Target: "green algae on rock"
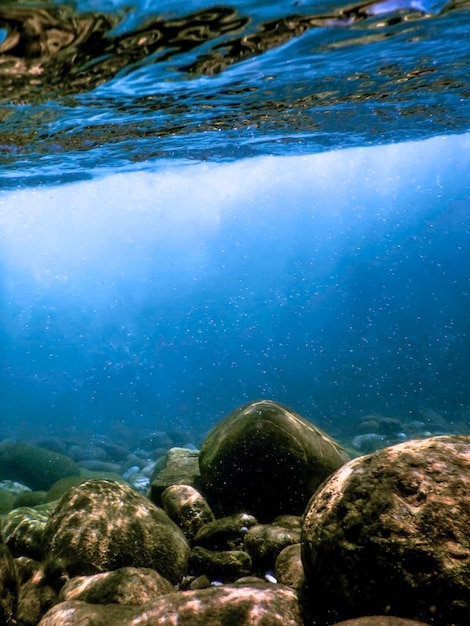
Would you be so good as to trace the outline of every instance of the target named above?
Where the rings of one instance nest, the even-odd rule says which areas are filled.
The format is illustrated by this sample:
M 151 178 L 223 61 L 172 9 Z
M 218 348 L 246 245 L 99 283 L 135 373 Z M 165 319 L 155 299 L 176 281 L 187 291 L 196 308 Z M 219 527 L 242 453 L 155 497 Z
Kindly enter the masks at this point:
M 16 558 L 24 556 L 37 560 L 41 560 L 45 557 L 43 536 L 45 527 L 49 516 L 55 507 L 55 503 L 49 503 L 33 507 L 19 507 L 11 511 L 5 518 L 3 532 L 6 544 Z
M 411 440 L 350 461 L 334 474 L 312 498 L 305 512 L 302 536 L 302 557 L 308 589 L 305 600 L 320 623 L 349 619 L 371 614 L 391 614 L 446 626 L 466 626 L 470 621 L 470 436 L 442 436 L 419 440 Z
M 199 458 L 203 492 L 213 509 L 225 515 L 242 511 L 254 514 L 261 522 L 269 522 L 278 514 L 302 514 L 309 498 L 321 483 L 348 460 L 348 455 L 339 444 L 313 424 L 285 406 L 270 400 L 261 400 L 244 405 L 227 416 L 214 427 L 203 443 Z
M 127 566 L 153 568 L 175 585 L 186 572 L 189 546 L 183 533 L 165 513 L 127 485 L 114 481 L 96 479 L 87 481 L 71 489 L 62 497 L 48 521 L 44 533 L 44 543 L 51 563 L 64 568 L 71 576 L 91 574 L 118 569 Z

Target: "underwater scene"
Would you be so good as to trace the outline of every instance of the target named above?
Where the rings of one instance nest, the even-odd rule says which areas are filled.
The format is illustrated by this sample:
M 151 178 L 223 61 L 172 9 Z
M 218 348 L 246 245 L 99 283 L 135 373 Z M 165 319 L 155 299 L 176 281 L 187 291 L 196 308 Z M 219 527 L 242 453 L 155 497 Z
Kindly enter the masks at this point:
M 470 7 L 468 0 L 381 0 L 349 3 L 338 0 L 234 0 L 228 4 L 201 0 L 3 0 L 0 11 L 0 626 L 334 626 L 468 626 L 470 619 Z

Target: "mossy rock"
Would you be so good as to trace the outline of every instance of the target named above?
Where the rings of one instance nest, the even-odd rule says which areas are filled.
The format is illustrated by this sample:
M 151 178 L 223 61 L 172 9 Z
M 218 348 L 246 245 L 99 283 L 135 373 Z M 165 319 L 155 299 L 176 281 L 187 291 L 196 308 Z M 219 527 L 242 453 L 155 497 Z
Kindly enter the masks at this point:
M 70 489 L 58 502 L 46 525 L 44 536 L 44 542 L 51 567 L 57 566 L 64 567 L 71 576 L 92 574 L 124 567 L 149 567 L 157 571 L 175 585 L 186 572 L 189 552 L 189 545 L 183 533 L 164 512 L 124 483 L 106 480 L 90 480 Z
M 312 494 L 325 479 L 345 463 L 349 457 L 343 448 L 327 434 L 312 423 L 281 404 L 268 400 L 260 400 L 243 406 L 231 413 L 215 426 L 203 443 L 199 456 L 202 490 L 216 514 L 227 515 L 241 511 L 250 513 L 261 521 L 269 522 L 279 514 L 302 514 Z
M 6 514 L 14 507 L 15 497 L 11 492 L 5 489 L 0 488 L 0 515 Z
M 3 524 L 3 533 L 7 547 L 15 557 L 25 556 L 35 560 L 41 560 L 45 555 L 44 551 L 43 536 L 45 526 L 49 516 L 54 508 L 55 504 L 44 504 L 35 508 L 31 507 L 22 507 L 12 510 L 5 518 Z
M 62 454 L 44 449 L 30 444 L 19 442 L 3 442 L 0 446 L 0 479 L 8 479 L 20 482 L 25 484 L 34 490 L 48 490 L 52 484 L 64 476 L 79 475 L 79 469 L 72 459 Z

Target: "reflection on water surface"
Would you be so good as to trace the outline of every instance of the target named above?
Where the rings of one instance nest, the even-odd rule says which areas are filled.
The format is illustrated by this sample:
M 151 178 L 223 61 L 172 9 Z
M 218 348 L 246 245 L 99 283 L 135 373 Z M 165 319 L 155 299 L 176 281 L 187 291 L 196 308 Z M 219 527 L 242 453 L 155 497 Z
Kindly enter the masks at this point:
M 2 120 L 0 161 L 6 186 L 16 181 L 60 180 L 87 176 L 106 167 L 116 169 L 158 158 L 232 159 L 262 153 L 286 154 L 318 151 L 327 148 L 387 142 L 467 130 L 469 119 L 467 65 L 469 48 L 470 14 L 468 1 L 380 0 L 366 3 L 234 2 L 228 5 L 212 5 L 208 2 L 172 3 L 135 2 L 133 6 L 95 2 L 60 3 L 40 2 L 5 2 L 0 8 L 0 115 Z

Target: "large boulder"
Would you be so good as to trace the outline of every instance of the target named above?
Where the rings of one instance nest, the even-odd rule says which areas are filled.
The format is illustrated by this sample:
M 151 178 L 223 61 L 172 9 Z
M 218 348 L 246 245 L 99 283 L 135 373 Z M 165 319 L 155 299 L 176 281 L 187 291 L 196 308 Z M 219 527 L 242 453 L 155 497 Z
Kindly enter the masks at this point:
M 70 576 L 83 575 L 113 570 L 127 566 L 153 568 L 175 585 L 186 572 L 189 546 L 183 533 L 164 511 L 152 504 L 148 499 L 132 490 L 129 486 L 119 482 L 100 479 L 93 479 L 74 487 L 62 497 L 47 522 L 44 532 L 44 543 L 51 567 L 56 563 L 65 568 Z
M 203 491 L 214 510 L 223 515 L 244 511 L 251 513 L 263 522 L 270 522 L 278 514 L 301 514 L 313 492 L 331 474 L 345 463 L 349 457 L 340 445 L 313 424 L 291 410 L 273 401 L 262 400 L 247 404 L 231 413 L 215 426 L 204 441 L 200 452 L 199 461 Z
M 132 626 L 137 624 L 144 626 L 224 626 L 232 625 L 241 626 L 303 626 L 296 595 L 294 591 L 286 586 L 261 583 L 249 585 L 236 584 L 212 587 L 191 591 L 179 592 L 166 595 L 144 605 L 136 607 L 120 605 L 92 605 L 84 602 L 72 601 L 63 602 L 52 608 L 42 619 L 39 626 L 82 626 L 87 623 L 96 626 Z
M 328 623 L 372 614 L 392 615 L 434 623 L 444 626 L 470 624 L 470 436 L 443 436 L 420 440 L 408 441 L 354 460 L 343 466 L 312 498 L 305 512 L 302 540 L 302 557 L 308 586 L 305 597 L 315 618 Z
M 0 479 L 8 479 L 21 482 L 34 490 L 47 490 L 58 480 L 66 476 L 79 476 L 79 469 L 72 459 L 58 452 L 47 450 L 30 444 L 19 442 L 2 442 L 0 446 Z

